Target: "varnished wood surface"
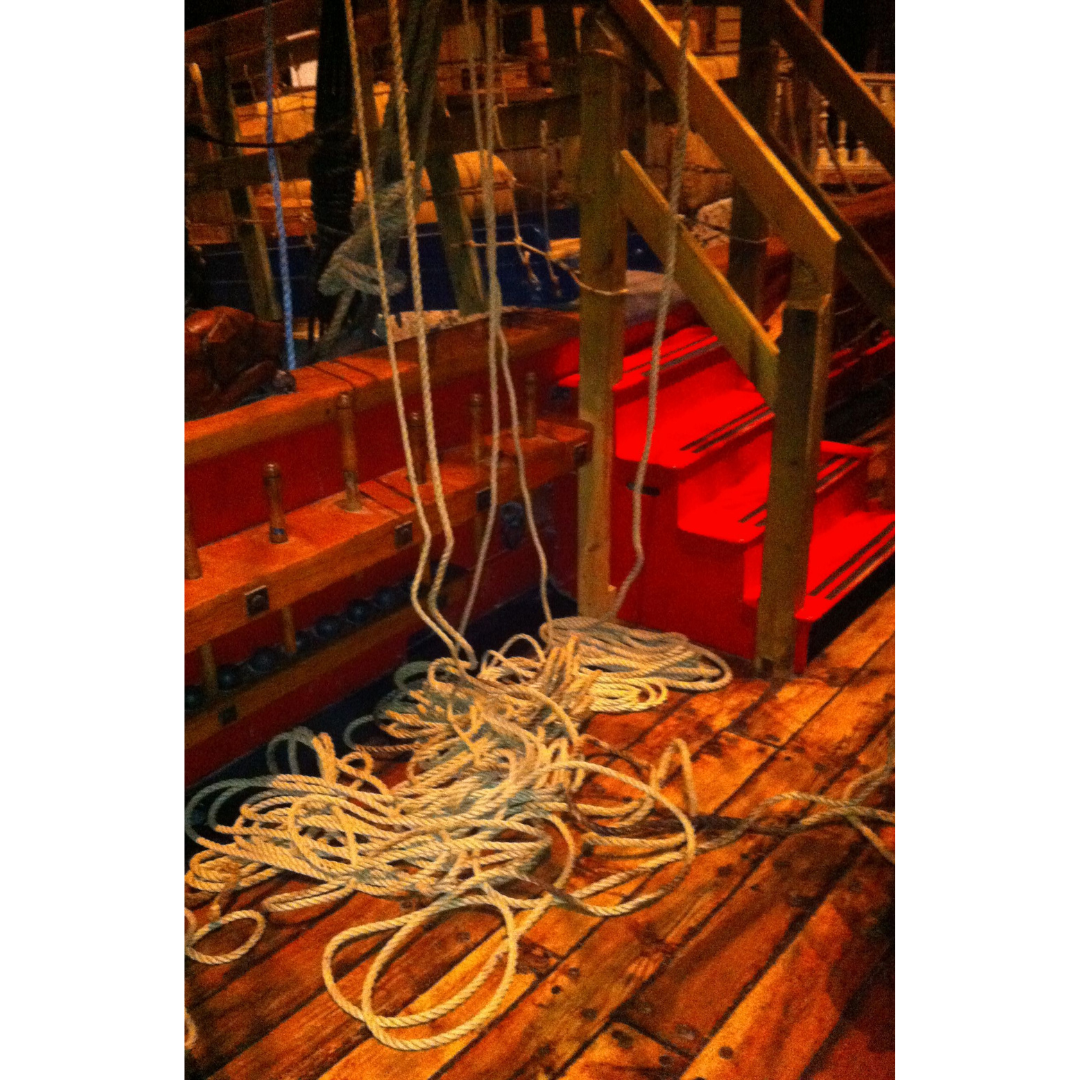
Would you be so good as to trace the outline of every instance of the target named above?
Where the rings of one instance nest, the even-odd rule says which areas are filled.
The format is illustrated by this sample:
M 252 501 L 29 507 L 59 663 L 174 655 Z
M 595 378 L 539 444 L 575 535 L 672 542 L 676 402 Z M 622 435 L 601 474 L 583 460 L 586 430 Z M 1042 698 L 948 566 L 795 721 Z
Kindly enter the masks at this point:
M 359 895 L 319 918 L 272 919 L 261 942 L 236 964 L 212 968 L 189 964 L 185 999 L 201 1035 L 189 1058 L 189 1075 L 225 1080 L 343 1080 L 391 1077 L 398 1080 L 685 1080 L 737 1077 L 741 1080 L 882 1080 L 893 1077 L 891 975 L 893 870 L 851 828 L 834 826 L 784 840 L 754 834 L 698 857 L 686 879 L 664 900 L 631 915 L 603 920 L 561 910 L 550 911 L 524 939 L 518 975 L 498 1016 L 477 1034 L 445 1047 L 409 1054 L 384 1047 L 328 999 L 320 971 L 322 950 L 332 936 L 348 926 L 398 913 L 399 904 Z M 894 704 L 893 596 L 891 590 L 809 665 L 804 676 L 777 687 L 745 676 L 713 695 L 679 695 L 652 713 L 594 717 L 591 732 L 650 761 L 677 735 L 687 741 L 694 758 L 701 810 L 741 816 L 766 797 L 795 789 L 839 795 L 852 780 L 884 761 Z M 499 916 L 482 910 L 457 913 L 434 925 L 383 975 L 374 1002 L 383 1011 L 417 1011 L 467 983 L 499 940 Z M 355 999 L 381 938 L 373 937 L 344 949 L 335 964 L 341 988 Z M 261 885 L 237 902 L 254 903 L 271 888 Z M 232 948 L 224 929 L 215 948 Z M 388 765 L 388 783 L 403 765 Z

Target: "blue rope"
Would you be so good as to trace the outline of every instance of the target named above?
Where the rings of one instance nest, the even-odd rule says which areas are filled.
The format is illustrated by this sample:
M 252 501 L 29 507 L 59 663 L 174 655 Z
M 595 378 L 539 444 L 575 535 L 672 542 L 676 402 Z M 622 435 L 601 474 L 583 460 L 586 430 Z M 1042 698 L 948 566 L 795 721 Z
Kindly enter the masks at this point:
M 272 23 L 272 0 L 265 0 L 264 40 L 265 52 L 266 104 L 266 137 L 269 169 L 272 183 L 278 243 L 278 252 L 283 304 L 287 371 L 293 371 L 296 366 L 295 345 L 293 333 L 293 317 L 292 294 L 281 192 L 281 181 L 276 152 L 274 148 L 273 97 L 274 46 Z

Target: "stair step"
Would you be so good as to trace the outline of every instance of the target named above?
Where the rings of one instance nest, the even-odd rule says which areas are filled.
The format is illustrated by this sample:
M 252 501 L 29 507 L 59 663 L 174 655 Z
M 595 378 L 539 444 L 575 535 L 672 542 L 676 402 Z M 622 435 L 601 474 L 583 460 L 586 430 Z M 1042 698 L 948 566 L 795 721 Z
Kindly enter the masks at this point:
M 707 366 L 724 360 L 728 355 L 710 329 L 702 324 L 694 324 L 675 331 L 665 338 L 661 347 L 660 370 L 660 383 L 663 387 L 678 379 L 687 377 Z M 651 344 L 624 355 L 622 376 L 613 388 L 616 406 L 647 396 L 649 370 L 651 363 Z M 575 395 L 581 382 L 579 373 L 575 372 L 562 378 L 558 385 L 565 392 Z
M 742 477 L 736 480 L 718 466 L 701 472 L 679 485 L 679 528 L 686 532 L 745 547 L 760 540 L 766 523 L 769 473 L 769 447 L 755 444 L 747 449 L 752 464 Z M 854 491 L 849 506 L 841 504 L 830 513 L 823 513 L 826 499 L 840 496 L 842 485 L 864 481 L 866 466 L 870 453 L 866 449 L 833 443 L 823 443 L 815 493 L 816 511 L 815 528 L 819 530 L 862 502 L 862 489 Z
M 895 553 L 895 518 L 892 512 L 872 510 L 859 510 L 845 516 L 825 530 L 815 533 L 811 541 L 806 597 L 797 615 L 798 621 L 809 624 L 818 620 Z M 760 596 L 760 576 L 746 595 L 746 602 L 755 609 Z
M 719 456 L 732 445 L 768 429 L 772 421 L 772 414 L 750 382 L 742 374 L 733 360 L 728 359 L 708 365 L 661 388 L 657 404 L 657 414 L 649 460 L 651 466 L 678 472 L 700 468 Z M 643 450 L 647 420 L 647 398 L 643 396 L 617 406 L 615 453 L 620 460 L 636 464 Z

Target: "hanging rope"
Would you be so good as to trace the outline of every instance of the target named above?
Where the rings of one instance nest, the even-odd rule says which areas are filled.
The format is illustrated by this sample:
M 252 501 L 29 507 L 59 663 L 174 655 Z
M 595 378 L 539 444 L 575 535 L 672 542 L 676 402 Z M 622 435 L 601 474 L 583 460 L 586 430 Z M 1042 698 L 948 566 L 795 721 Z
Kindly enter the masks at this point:
M 296 368 L 295 343 L 293 329 L 293 314 L 292 293 L 281 190 L 281 180 L 274 138 L 273 108 L 274 76 L 274 44 L 272 18 L 272 0 L 264 0 L 264 33 L 266 100 L 266 139 L 268 163 L 273 195 L 278 243 L 279 273 L 281 277 L 287 370 L 291 372 Z
M 425 611 L 417 596 L 432 540 L 411 457 L 375 200 L 368 200 L 368 215 L 406 468 L 424 539 L 411 593 L 412 606 L 449 648 L 448 658 L 399 668 L 393 693 L 345 733 L 353 749 L 339 758 L 330 738 L 300 728 L 272 740 L 267 749 L 268 775 L 252 780 L 228 780 L 206 786 L 186 807 L 186 831 L 204 850 L 192 858 L 185 880 L 194 903 L 212 901 L 205 925 L 186 909 L 185 952 L 199 963 L 228 963 L 250 950 L 263 934 L 265 917 L 252 909 L 221 914 L 230 895 L 287 872 L 314 883 L 301 891 L 274 894 L 260 904 L 268 914 L 322 906 L 358 892 L 426 905 L 395 917 L 349 928 L 328 942 L 321 967 L 330 997 L 386 1045 L 410 1051 L 454 1042 L 483 1026 L 502 1007 L 516 973 L 520 939 L 554 906 L 600 917 L 632 913 L 677 888 L 698 853 L 728 844 L 752 831 L 780 837 L 824 824 L 847 822 L 891 858 L 868 822 L 894 822 L 893 814 L 866 805 L 892 774 L 893 760 L 849 787 L 840 800 L 795 791 L 768 799 L 742 820 L 699 814 L 689 746 L 675 738 L 654 766 L 636 760 L 583 730 L 592 713 L 631 711 L 658 706 L 672 689 L 692 691 L 722 687 L 732 675 L 721 659 L 678 636 L 620 626 L 611 612 L 602 619 L 553 619 L 546 599 L 547 566 L 528 494 L 495 262 L 494 105 L 488 93 L 482 125 L 472 56 L 470 71 L 484 197 L 489 303 L 488 361 L 493 431 L 499 433 L 499 381 L 502 374 L 527 521 L 540 563 L 544 643 L 521 634 L 479 660 L 459 630 L 452 629 L 432 603 Z M 435 916 L 469 907 L 490 907 L 500 915 L 504 930 L 473 980 L 445 1000 L 420 1012 L 387 1017 L 373 1007 L 375 986 L 386 967 Z M 390 27 L 421 384 L 429 459 L 437 463 L 413 202 L 414 165 L 408 147 L 397 0 L 390 0 Z M 334 958 L 351 941 L 391 931 L 366 973 L 358 1003 L 345 996 L 334 976 Z M 378 721 L 408 758 L 404 778 L 391 787 L 376 773 L 372 749 L 351 742 L 357 724 Z M 673 173 L 669 248 L 650 373 L 646 461 L 655 419 L 659 348 L 673 277 L 674 233 L 681 169 Z M 473 1003 L 501 962 L 499 983 L 478 1009 L 441 1034 L 407 1038 L 397 1034 L 430 1024 Z M 251 921 L 249 938 L 228 953 L 216 954 L 195 947 L 222 925 Z M 489 461 L 492 503 L 466 609 L 474 602 L 497 504 L 499 440 L 494 437 Z M 486 85 L 493 86 L 497 5 L 486 0 Z M 616 869 L 571 889 L 576 872 L 592 858 L 618 860 Z M 680 116 L 685 116 L 689 4 L 682 5 Z M 445 546 L 430 592 L 436 595 L 452 551 L 452 531 L 443 519 Z M 374 191 L 362 108 L 358 108 L 366 189 Z M 666 883 L 635 894 L 636 887 L 670 864 L 679 869 Z M 635 487 L 635 549 L 641 561 L 640 512 L 642 464 Z M 358 105 L 360 88 L 350 0 L 345 0 Z M 776 808 L 802 805 L 820 808 L 800 820 L 787 820 Z M 446 509 L 437 466 L 432 469 L 432 492 L 441 519 Z M 191 1017 L 185 1013 L 185 1046 L 197 1038 Z M 622 897 L 603 904 L 590 901 L 617 887 Z M 313 753 L 317 771 L 303 771 L 300 755 Z M 681 797 L 667 789 L 678 772 Z M 462 1 L 467 30 L 471 28 L 467 0 Z M 282 748 L 289 772 L 279 771 Z

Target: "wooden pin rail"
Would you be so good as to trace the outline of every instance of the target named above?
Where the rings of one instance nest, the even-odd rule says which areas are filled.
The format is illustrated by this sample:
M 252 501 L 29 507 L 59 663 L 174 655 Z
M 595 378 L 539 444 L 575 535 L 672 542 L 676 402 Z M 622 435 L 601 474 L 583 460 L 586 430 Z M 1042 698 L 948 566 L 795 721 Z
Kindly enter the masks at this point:
M 332 361 L 322 362 L 296 370 L 296 392 L 279 395 L 185 424 L 185 464 L 189 465 L 219 457 L 235 450 L 336 420 L 339 399 L 344 383 L 350 384 L 354 410 L 359 413 L 393 401 L 393 388 L 385 348 L 377 348 Z M 436 388 L 486 370 L 487 323 L 485 319 L 428 334 L 432 384 Z M 508 312 L 502 321 L 513 364 L 542 350 L 572 341 L 578 337 L 579 319 L 573 312 Z M 413 395 L 421 391 L 415 338 L 398 343 L 398 356 L 404 394 Z
M 354 658 L 393 638 L 420 628 L 423 624 L 407 602 L 405 607 L 384 615 L 364 625 L 347 630 L 337 639 L 306 656 L 297 657 L 294 632 L 291 650 L 286 643 L 286 654 L 292 658 L 273 673 L 233 692 L 218 694 L 202 710 L 187 717 L 185 723 L 185 746 L 189 748 L 203 742 L 225 726 L 252 715 L 288 694 L 335 670 Z M 465 597 L 467 578 L 459 575 L 444 586 L 440 609 L 450 609 Z
M 265 523 L 199 548 L 203 576 L 186 582 L 185 617 L 185 652 L 190 651 L 353 574 L 357 574 L 419 542 L 421 532 L 403 468 L 358 486 L 362 499 L 361 513 L 344 512 L 341 492 L 289 513 L 286 519 L 288 542 L 270 544 Z M 592 439 L 588 426 L 538 419 L 539 436 L 524 446 L 528 483 L 532 489 L 573 471 L 585 462 Z M 440 466 L 450 519 L 455 527 L 477 516 L 478 496 L 487 486 L 487 470 L 474 465 L 470 446 L 445 453 Z M 499 498 L 508 500 L 519 493 L 515 461 L 506 458 L 500 463 Z M 440 531 L 430 484 L 425 484 L 420 492 L 432 529 Z

